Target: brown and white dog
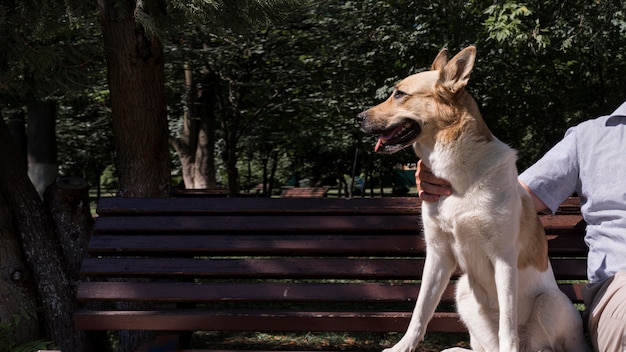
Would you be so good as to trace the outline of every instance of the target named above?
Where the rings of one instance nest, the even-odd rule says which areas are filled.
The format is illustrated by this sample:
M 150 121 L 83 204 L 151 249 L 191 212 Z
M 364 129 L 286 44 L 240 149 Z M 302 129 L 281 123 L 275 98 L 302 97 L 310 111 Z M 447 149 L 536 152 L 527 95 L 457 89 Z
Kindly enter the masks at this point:
M 431 70 L 410 76 L 400 82 L 386 101 L 359 114 L 358 119 L 363 132 L 380 135 L 375 147 L 376 152 L 393 153 L 411 145 L 424 164 L 430 168 L 434 175 L 447 180 L 452 186 L 452 195 L 439 198 L 438 202 L 422 203 L 422 213 L 427 251 L 422 283 L 410 323 L 404 337 L 389 351 L 400 352 L 414 351 L 423 338 L 428 323 L 457 264 L 464 272 L 457 285 L 456 300 L 459 314 L 470 332 L 472 350 L 509 352 L 522 351 L 586 351 L 581 316 L 557 286 L 547 254 L 547 242 L 529 194 L 517 183 L 516 151 L 494 137 L 484 122 L 475 101 L 465 90 L 476 56 L 476 47 L 468 47 L 449 60 L 446 49 L 441 50 L 433 62 Z M 465 349 L 453 348 L 445 351 L 460 351 Z

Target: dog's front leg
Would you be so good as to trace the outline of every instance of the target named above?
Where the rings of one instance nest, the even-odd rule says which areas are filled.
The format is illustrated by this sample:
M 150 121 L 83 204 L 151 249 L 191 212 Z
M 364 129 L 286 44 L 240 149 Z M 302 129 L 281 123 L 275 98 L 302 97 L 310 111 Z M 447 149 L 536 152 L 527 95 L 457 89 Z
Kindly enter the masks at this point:
M 517 253 L 513 251 L 507 255 L 495 259 L 494 264 L 495 277 L 498 300 L 499 312 L 499 329 L 498 333 L 499 341 L 499 351 L 516 352 L 519 350 L 519 343 L 517 327 L 517 302 L 518 282 Z
M 456 266 L 456 261 L 448 243 L 429 243 L 427 234 L 427 251 L 422 281 L 414 310 L 411 317 L 409 325 L 405 334 L 401 340 L 393 347 L 384 351 L 387 352 L 407 352 L 414 351 L 423 338 L 429 321 L 432 317 L 446 286 L 448 285 L 450 277 Z

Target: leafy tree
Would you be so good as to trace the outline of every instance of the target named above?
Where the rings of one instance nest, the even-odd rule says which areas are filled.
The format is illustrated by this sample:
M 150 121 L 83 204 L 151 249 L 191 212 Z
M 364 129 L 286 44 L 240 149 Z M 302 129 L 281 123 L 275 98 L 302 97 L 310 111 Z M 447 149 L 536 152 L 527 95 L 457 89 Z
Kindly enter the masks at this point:
M 566 128 L 585 119 L 608 113 L 624 100 L 623 92 L 625 87 L 617 72 L 624 72 L 626 65 L 620 49 L 626 40 L 624 7 L 621 2 L 555 2 L 531 1 L 523 3 L 508 1 L 503 4 L 486 7 L 483 15 L 485 35 L 479 44 L 479 54 L 482 58 L 472 84 L 482 104 L 483 112 L 496 134 L 519 150 L 521 169 L 535 160 L 562 136 Z
M 218 136 L 223 142 L 221 155 L 224 155 L 229 173 L 229 185 L 235 186 L 239 183 L 236 162 L 242 154 L 248 155 L 247 160 L 260 160 L 265 185 L 273 184 L 273 165 L 288 165 L 289 174 L 312 177 L 315 183 L 328 178 L 342 180 L 352 167 L 356 147 L 360 139 L 353 119 L 364 104 L 358 105 L 354 98 L 369 88 L 368 99 L 375 94 L 376 89 L 385 82 L 386 76 L 378 75 L 378 82 L 367 80 L 384 59 L 374 56 L 365 56 L 359 45 L 372 45 L 367 38 L 346 46 L 345 40 L 336 36 L 341 20 L 353 21 L 354 14 L 343 14 L 348 5 L 325 4 L 309 8 L 309 14 L 293 14 L 293 20 L 278 27 L 243 36 L 232 33 L 226 35 L 208 33 L 205 38 L 196 39 L 201 43 L 202 53 L 197 53 L 197 77 L 203 77 L 202 72 L 211 73 L 208 80 L 198 79 L 198 85 L 204 87 L 215 86 L 211 79 L 218 83 L 216 111 L 221 128 Z M 346 16 L 341 19 L 332 19 L 333 15 Z M 350 30 L 358 32 L 362 29 L 356 27 Z
M 108 71 L 119 178 L 119 195 L 124 196 L 166 196 L 170 194 L 170 167 L 168 145 L 169 137 L 164 82 L 164 51 L 161 37 L 168 29 L 177 25 L 176 20 L 188 18 L 197 21 L 206 21 L 218 29 L 222 23 L 234 26 L 265 22 L 281 13 L 281 6 L 286 9 L 298 2 L 285 0 L 279 1 L 160 1 L 150 2 L 126 0 L 107 0 L 99 2 L 99 7 L 108 66 Z
M 20 329 L 20 340 L 27 336 L 23 331 L 33 331 L 28 325 L 41 326 L 42 333 L 64 350 L 83 350 L 83 334 L 74 331 L 72 315 L 75 303 L 72 285 L 72 269 L 63 254 L 58 232 L 54 221 L 44 210 L 43 203 L 26 174 L 27 165 L 24 157 L 27 147 L 33 151 L 33 144 L 26 145 L 25 131 L 24 104 L 31 115 L 35 106 L 55 106 L 56 100 L 85 83 L 93 68 L 91 64 L 97 61 L 92 46 L 79 46 L 82 31 L 74 31 L 85 24 L 83 17 L 73 17 L 66 9 L 55 4 L 24 1 L 4 1 L 0 7 L 0 67 L 0 101 L 3 109 L 12 120 L 10 124 L 13 131 L 17 131 L 21 142 L 17 147 L 2 117 L 0 124 L 1 143 L 0 162 L 2 173 L 0 177 L 0 202 L 6 205 L 8 212 L 0 214 L 3 224 L 8 226 L 3 232 L 9 234 L 14 233 L 19 246 L 10 246 L 11 240 L 1 242 L 8 263 L 26 263 L 25 267 L 15 266 L 15 276 L 6 276 L 2 283 L 4 288 L 22 284 L 24 288 L 32 287 L 26 282 L 31 282 L 36 292 L 22 292 L 23 307 L 30 310 L 33 306 L 40 307 L 43 314 L 40 323 L 35 320 L 22 321 L 23 325 Z M 42 126 L 35 120 L 29 118 L 28 127 L 31 131 Z M 4 310 L 10 306 L 2 306 L 4 316 L 18 313 Z M 42 117 L 49 118 L 50 112 L 46 112 Z M 34 297 L 38 298 L 36 302 L 29 302 Z M 57 174 L 53 168 L 52 177 Z M 18 345 L 25 341 L 15 341 Z

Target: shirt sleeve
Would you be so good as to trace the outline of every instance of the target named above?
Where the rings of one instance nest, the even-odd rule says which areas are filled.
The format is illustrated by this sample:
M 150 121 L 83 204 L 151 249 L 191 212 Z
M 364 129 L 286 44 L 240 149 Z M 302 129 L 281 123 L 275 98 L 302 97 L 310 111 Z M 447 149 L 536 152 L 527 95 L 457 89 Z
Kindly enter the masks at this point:
M 562 140 L 551 149 L 537 162 L 522 173 L 519 177 L 552 212 L 556 211 L 562 202 L 575 192 L 579 183 L 579 168 L 577 148 L 576 126 L 568 130 Z

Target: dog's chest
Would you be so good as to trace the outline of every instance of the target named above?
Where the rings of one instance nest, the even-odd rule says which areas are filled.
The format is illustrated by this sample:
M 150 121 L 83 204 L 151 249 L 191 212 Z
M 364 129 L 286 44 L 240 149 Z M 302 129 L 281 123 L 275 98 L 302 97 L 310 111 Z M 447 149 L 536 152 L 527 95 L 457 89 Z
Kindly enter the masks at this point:
M 493 266 L 489 259 L 489 248 L 485 239 L 480 231 L 465 231 L 470 224 L 463 222 L 463 216 L 457 213 L 451 214 L 447 208 L 441 209 L 436 206 L 436 203 L 423 208 L 423 219 L 425 227 L 426 243 L 437 243 L 438 248 L 448 247 L 451 255 L 453 255 L 461 271 L 473 278 L 473 281 L 482 286 L 489 286 L 494 284 L 494 275 Z
M 438 202 L 426 203 L 422 203 L 423 210 L 422 215 L 425 222 L 433 225 L 437 228 L 444 232 L 454 234 L 458 228 L 459 222 L 467 212 L 467 205 L 464 205 L 463 199 L 455 196 L 449 196 L 447 197 L 442 197 Z
M 488 251 L 486 247 L 487 238 L 484 238 L 485 232 L 478 230 L 485 227 L 484 220 L 481 212 L 476 210 L 475 206 L 466 204 L 463 199 L 456 197 L 445 197 L 437 203 L 430 203 L 425 205 L 422 213 L 424 224 L 429 230 L 426 231 L 426 236 L 436 236 L 438 242 L 448 242 L 459 262 L 464 262 L 477 255 L 483 255 Z

